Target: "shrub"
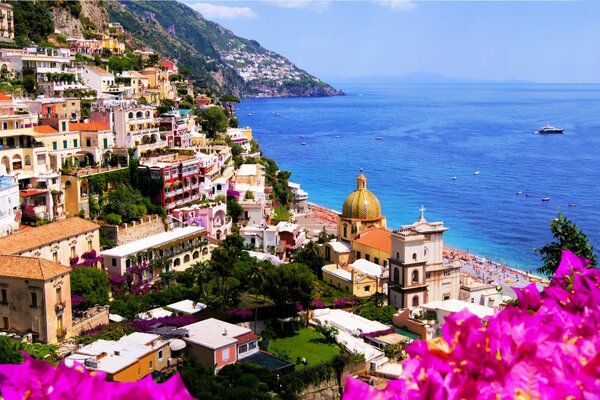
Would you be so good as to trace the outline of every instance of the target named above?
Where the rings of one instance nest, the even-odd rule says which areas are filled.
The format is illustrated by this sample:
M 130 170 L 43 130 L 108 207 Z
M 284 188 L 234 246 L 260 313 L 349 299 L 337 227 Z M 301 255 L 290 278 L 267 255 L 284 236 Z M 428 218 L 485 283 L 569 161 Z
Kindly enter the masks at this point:
M 114 213 L 110 213 L 105 216 L 105 220 L 108 224 L 113 225 L 121 225 L 122 221 L 122 219 L 120 215 Z

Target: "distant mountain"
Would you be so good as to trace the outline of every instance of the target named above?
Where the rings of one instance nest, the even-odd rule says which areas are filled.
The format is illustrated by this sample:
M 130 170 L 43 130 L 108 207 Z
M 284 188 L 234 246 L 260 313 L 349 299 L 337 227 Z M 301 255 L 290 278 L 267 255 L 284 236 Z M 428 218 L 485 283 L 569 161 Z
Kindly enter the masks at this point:
M 171 0 L 162 1 L 108 0 L 108 10 L 111 22 L 118 22 L 138 40 L 168 58 L 177 60 L 179 67 L 185 66 L 190 69 L 191 76 L 200 86 L 204 86 L 244 97 L 278 97 L 327 96 L 344 94 L 299 68 L 283 56 L 262 47 L 258 42 L 239 37 L 218 24 L 204 19 L 201 14 L 181 3 Z
M 517 80 L 488 80 L 478 79 L 458 78 L 424 72 L 414 72 L 410 73 L 397 75 L 382 75 L 364 76 L 340 78 L 335 78 L 331 77 L 329 80 L 334 82 L 361 83 L 403 83 L 446 84 L 450 84 L 454 83 L 458 84 L 479 83 L 477 84 L 490 83 L 510 83 L 514 84 L 525 83 L 532 83 L 532 82 Z

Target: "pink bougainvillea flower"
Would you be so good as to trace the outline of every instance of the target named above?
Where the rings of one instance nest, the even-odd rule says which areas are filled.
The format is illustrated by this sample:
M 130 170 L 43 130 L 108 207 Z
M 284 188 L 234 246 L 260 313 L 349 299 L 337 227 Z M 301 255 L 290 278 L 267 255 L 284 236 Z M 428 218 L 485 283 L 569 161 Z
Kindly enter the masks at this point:
M 23 399 L 34 400 L 92 399 L 97 400 L 138 399 L 173 400 L 194 400 L 186 389 L 179 375 L 175 375 L 163 384 L 156 384 L 149 376 L 138 382 L 127 383 L 109 382 L 105 380 L 106 374 L 99 372 L 89 372 L 85 367 L 78 363 L 68 366 L 64 363 L 55 368 L 49 363 L 32 359 L 29 355 L 24 354 L 25 359 L 23 364 L 10 364 L 0 365 L 0 389 L 5 400 L 19 400 Z
M 548 287 L 540 293 L 534 284 L 515 290 L 518 300 L 518 307 L 510 306 L 483 321 L 466 310 L 448 316 L 442 331 L 442 336 L 428 341 L 417 341 L 406 348 L 409 358 L 403 362 L 403 371 L 399 380 L 390 382 L 385 390 L 377 391 L 360 381 L 349 379 L 344 395 L 345 400 L 373 398 L 382 400 L 393 399 L 547 399 L 561 398 L 582 399 L 600 399 L 600 287 L 600 270 L 588 267 L 590 261 L 565 250 L 558 271 Z

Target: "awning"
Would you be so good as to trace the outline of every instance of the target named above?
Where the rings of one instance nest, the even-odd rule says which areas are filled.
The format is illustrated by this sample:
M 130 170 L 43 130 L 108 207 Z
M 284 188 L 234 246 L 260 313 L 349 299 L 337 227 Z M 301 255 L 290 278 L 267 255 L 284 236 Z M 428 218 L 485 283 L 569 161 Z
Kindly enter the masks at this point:
M 25 190 L 21 190 L 19 193 L 20 197 L 29 197 L 42 194 L 45 194 L 49 191 L 46 189 L 27 189 Z

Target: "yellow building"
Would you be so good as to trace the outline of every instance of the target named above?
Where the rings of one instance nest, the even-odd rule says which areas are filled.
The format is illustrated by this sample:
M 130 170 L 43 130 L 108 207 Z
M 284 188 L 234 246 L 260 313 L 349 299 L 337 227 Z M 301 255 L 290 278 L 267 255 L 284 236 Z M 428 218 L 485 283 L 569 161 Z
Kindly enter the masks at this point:
M 260 164 L 242 164 L 238 170 L 235 180 L 236 185 L 247 185 L 251 186 L 264 187 L 265 183 L 265 176 L 264 167 Z
M 355 258 L 359 259 L 363 258 L 376 264 L 386 267 L 391 254 L 391 240 L 392 230 L 373 227 L 358 233 L 358 234 L 351 244 L 355 253 Z
M 111 51 L 112 54 L 121 54 L 124 50 L 124 44 L 120 43 L 118 39 L 110 37 L 111 36 L 104 36 L 102 39 L 102 48 Z
M 380 228 L 386 228 L 386 218 L 381 215 L 381 209 L 379 201 L 375 195 L 367 189 L 367 180 L 361 169 L 361 172 L 357 178 L 357 188 L 346 199 L 343 205 L 342 213 L 339 218 L 338 223 L 338 238 L 342 240 L 352 242 L 358 233 L 365 230 L 373 227 Z
M 44 259 L 9 255 L 0 255 L 0 330 L 19 335 L 32 335 L 29 339 L 33 339 L 49 343 L 56 343 L 70 337 L 72 333 L 71 292 L 70 285 L 70 268 Z M 4 252 L 5 247 L 0 245 Z
M 333 286 L 350 293 L 355 296 L 360 297 L 369 297 L 375 294 L 384 292 L 384 279 L 383 275 L 384 269 L 382 266 L 373 263 L 364 259 L 357 259 L 353 264 L 339 266 L 335 264 L 332 264 L 322 267 L 323 280 Z
M 0 238 L 0 252 L 6 254 L 40 258 L 66 265 L 70 265 L 70 258 L 80 257 L 85 253 L 94 250 L 98 253 L 100 249 L 99 240 L 99 225 L 84 219 L 75 217 L 33 228 L 29 228 L 5 237 Z
M 81 348 L 77 349 L 75 353 L 64 359 L 68 366 L 77 361 L 90 370 L 103 372 L 107 374 L 107 380 L 119 382 L 135 382 L 140 380 L 156 371 L 162 371 L 176 364 L 171 357 L 170 341 L 163 339 L 160 335 L 136 332 L 121 338 L 117 341 L 99 340 Z

